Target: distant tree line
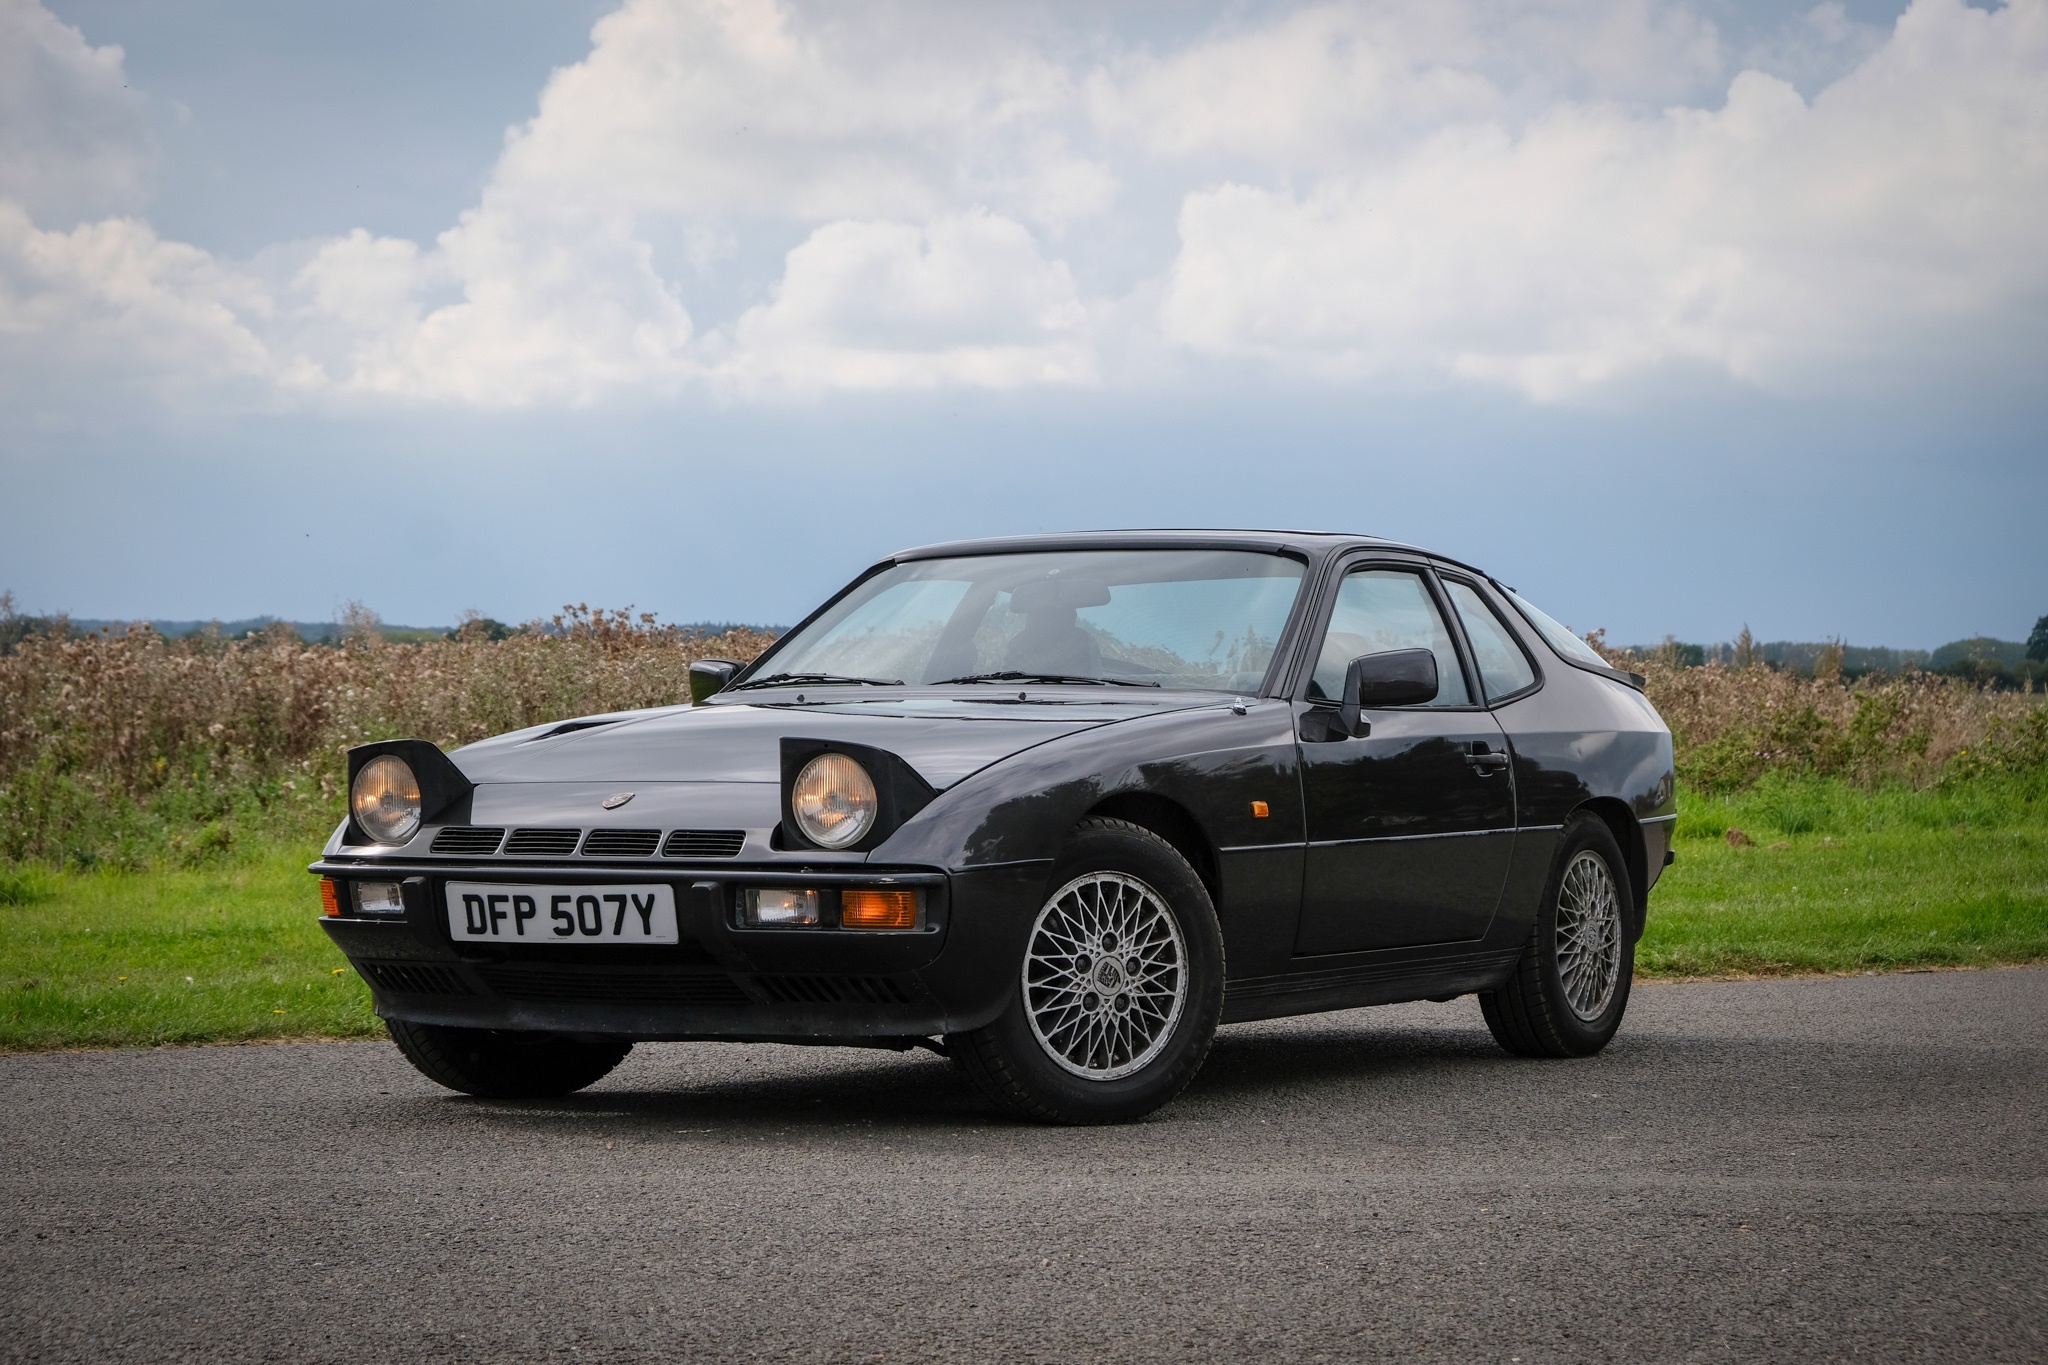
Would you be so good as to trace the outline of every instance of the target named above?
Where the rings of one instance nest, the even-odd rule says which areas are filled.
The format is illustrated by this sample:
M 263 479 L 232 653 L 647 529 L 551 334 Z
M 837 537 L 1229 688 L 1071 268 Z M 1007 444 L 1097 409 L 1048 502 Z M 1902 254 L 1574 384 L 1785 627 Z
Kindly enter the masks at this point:
M 352 602 L 339 620 L 326 622 L 288 621 L 270 615 L 236 620 L 119 620 L 19 613 L 12 592 L 0 593 L 0 656 L 9 653 L 28 638 L 65 639 L 93 635 L 120 636 L 141 625 L 168 640 L 213 639 L 226 642 L 297 638 L 309 645 L 340 646 L 356 635 L 373 634 L 387 642 L 415 644 L 438 640 L 472 640 L 501 641 L 520 635 L 556 636 L 574 628 L 555 617 L 513 626 L 471 611 L 454 627 L 420 627 L 385 623 L 374 613 Z M 717 637 L 739 630 L 779 637 L 788 627 L 719 620 L 672 624 L 664 629 L 692 637 Z
M 1982 636 L 1953 641 L 1931 651 L 1848 645 L 1841 641 L 1755 641 L 1746 627 L 1735 641 L 1708 644 L 1688 643 L 1668 637 L 1661 645 L 1626 647 L 1626 652 L 1640 658 L 1660 657 L 1681 668 L 1715 664 L 1732 667 L 1760 666 L 1802 676 L 1837 676 L 1847 681 L 1866 676 L 1920 672 L 1953 677 L 1996 689 L 2048 688 L 2048 616 L 2040 617 L 2024 643 Z

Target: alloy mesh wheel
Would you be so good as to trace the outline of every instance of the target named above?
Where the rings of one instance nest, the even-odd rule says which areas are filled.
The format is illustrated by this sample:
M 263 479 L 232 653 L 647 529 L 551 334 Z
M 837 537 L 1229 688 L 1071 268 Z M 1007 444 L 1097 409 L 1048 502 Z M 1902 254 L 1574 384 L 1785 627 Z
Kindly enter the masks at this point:
M 1579 852 L 1567 868 L 1560 884 L 1556 921 L 1556 960 L 1567 1003 L 1578 1019 L 1590 1023 L 1600 1018 L 1612 1002 L 1619 982 L 1623 925 L 1616 883 L 1607 862 L 1591 849 Z
M 1111 1081 L 1138 1072 L 1167 1047 L 1187 1000 L 1189 978 L 1187 952 L 1180 927 L 1156 891 L 1133 876 L 1098 870 L 1069 881 L 1048 900 L 1033 924 L 1021 972 L 1025 1013 L 1037 1042 L 1053 1061 L 1068 1072 L 1088 1080 Z

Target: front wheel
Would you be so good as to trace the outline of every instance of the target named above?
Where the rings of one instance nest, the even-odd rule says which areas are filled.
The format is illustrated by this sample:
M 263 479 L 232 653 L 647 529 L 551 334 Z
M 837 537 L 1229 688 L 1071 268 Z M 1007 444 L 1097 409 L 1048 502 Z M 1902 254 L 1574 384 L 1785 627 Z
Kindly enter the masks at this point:
M 1160 1107 L 1185 1089 L 1206 1057 L 1222 1009 L 1223 943 L 1211 897 L 1179 851 L 1151 831 L 1125 821 L 1099 818 L 1082 823 L 1055 868 L 1052 892 L 1032 923 L 1019 964 L 1015 998 L 989 1027 L 948 1037 L 950 1052 L 978 1089 L 1010 1113 L 1044 1122 L 1078 1124 L 1130 1121 Z
M 1634 949 L 1627 918 L 1632 896 L 1626 865 L 1611 829 L 1597 817 L 1582 814 L 1568 824 L 1525 951 L 1507 981 L 1497 990 L 1479 995 L 1484 1018 L 1497 1043 L 1513 1054 L 1535 1057 L 1588 1056 L 1602 1050 L 1618 1029 L 1628 1000 Z
M 388 1019 L 387 1027 L 400 1052 L 426 1077 L 447 1088 L 484 1098 L 540 1098 L 564 1095 L 585 1088 L 611 1072 L 631 1052 L 631 1041 L 611 1038 L 578 1038 L 558 1034 L 451 1027 Z

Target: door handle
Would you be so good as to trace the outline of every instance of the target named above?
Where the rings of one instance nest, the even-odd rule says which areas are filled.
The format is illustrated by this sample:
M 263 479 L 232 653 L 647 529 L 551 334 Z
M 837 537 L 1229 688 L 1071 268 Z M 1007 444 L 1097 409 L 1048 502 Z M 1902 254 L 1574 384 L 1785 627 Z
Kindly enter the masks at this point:
M 1510 762 L 1509 757 L 1506 753 L 1477 752 L 1466 755 L 1466 761 L 1482 778 L 1498 772 L 1506 771 Z

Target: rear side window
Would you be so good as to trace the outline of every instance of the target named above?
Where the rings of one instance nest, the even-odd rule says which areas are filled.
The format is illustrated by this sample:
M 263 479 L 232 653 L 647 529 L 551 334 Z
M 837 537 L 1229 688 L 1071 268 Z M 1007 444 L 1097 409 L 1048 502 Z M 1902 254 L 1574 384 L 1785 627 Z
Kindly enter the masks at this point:
M 1490 701 L 1524 690 L 1536 681 L 1533 667 L 1507 628 L 1472 585 L 1446 578 L 1445 585 L 1464 628 L 1479 670 L 1484 691 Z
M 1517 593 L 1506 591 L 1507 596 L 1551 646 L 1561 655 L 1571 661 L 1609 672 L 1609 666 L 1591 646 L 1553 618 L 1535 607 Z

